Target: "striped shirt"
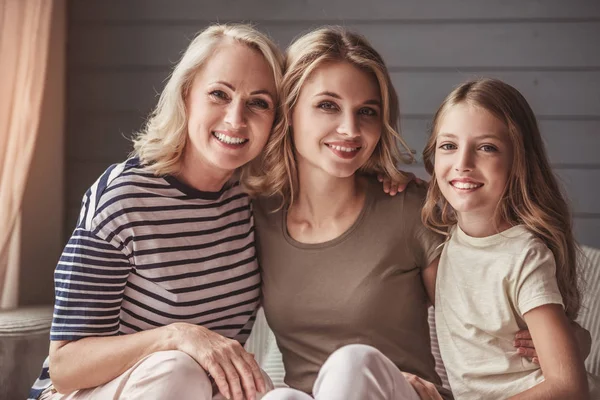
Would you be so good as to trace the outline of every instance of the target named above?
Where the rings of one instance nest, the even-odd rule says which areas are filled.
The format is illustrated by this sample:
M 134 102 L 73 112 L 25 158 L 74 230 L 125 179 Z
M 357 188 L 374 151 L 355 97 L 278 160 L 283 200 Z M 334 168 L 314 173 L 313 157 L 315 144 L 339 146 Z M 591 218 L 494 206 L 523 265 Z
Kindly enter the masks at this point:
M 255 249 L 253 216 L 248 197 L 238 184 L 227 185 L 219 192 L 202 192 L 185 185 L 171 176 L 157 177 L 141 167 L 138 159 L 134 158 L 120 164 L 112 165 L 84 195 L 79 221 L 61 256 L 55 271 L 55 304 L 50 340 L 76 340 L 91 336 L 110 336 L 134 333 L 177 322 L 185 322 L 204 326 L 222 335 L 244 343 L 250 332 L 259 303 L 260 278 Z M 46 359 L 41 375 L 32 388 L 29 398 L 37 398 L 51 383 Z

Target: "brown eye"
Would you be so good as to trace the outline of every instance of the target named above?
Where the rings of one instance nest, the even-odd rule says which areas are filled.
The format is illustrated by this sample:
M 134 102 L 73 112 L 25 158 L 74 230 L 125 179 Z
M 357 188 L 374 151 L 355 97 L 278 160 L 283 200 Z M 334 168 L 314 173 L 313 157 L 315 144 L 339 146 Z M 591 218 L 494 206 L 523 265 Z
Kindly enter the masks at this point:
M 372 108 L 368 107 L 364 107 L 359 110 L 359 115 L 370 116 L 377 116 L 378 114 L 376 110 Z

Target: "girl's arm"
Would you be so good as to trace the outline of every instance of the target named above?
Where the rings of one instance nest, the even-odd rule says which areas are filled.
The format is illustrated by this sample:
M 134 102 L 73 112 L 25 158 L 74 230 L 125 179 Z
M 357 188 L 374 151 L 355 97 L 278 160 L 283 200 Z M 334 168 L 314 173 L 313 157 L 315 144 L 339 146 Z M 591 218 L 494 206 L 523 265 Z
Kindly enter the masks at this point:
M 253 356 L 246 352 L 238 341 L 229 339 L 200 326 L 186 323 L 175 323 L 163 327 L 127 335 L 102 337 L 89 337 L 74 341 L 52 341 L 50 345 L 50 371 L 53 384 L 59 392 L 65 394 L 79 389 L 95 387 L 106 383 L 122 374 L 143 358 L 157 351 L 178 350 L 190 355 L 197 363 L 213 377 L 222 394 L 227 398 L 242 399 L 245 392 L 246 398 L 254 398 L 256 390 L 264 392 L 265 386 L 260 369 Z
M 555 304 L 547 304 L 531 310 L 524 314 L 524 319 L 528 326 L 537 352 L 545 380 L 541 383 L 511 398 L 515 400 L 520 399 L 589 399 L 589 395 L 585 368 L 568 320 L 561 305 Z
M 438 267 L 439 257 L 435 258 L 427 267 L 422 270 L 422 280 L 429 298 L 432 305 L 435 306 L 435 286 Z

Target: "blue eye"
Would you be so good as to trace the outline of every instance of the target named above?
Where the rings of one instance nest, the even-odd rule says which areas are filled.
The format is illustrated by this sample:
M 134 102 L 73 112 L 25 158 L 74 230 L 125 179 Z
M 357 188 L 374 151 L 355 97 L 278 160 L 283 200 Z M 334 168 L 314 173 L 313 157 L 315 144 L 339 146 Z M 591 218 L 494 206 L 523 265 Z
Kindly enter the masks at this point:
M 223 91 L 219 90 L 214 90 L 208 93 L 212 97 L 220 100 L 224 100 L 228 99 L 228 98 L 227 94 Z
M 497 148 L 491 145 L 483 145 L 482 147 L 481 145 L 481 150 L 483 150 L 485 152 L 494 152 L 498 151 Z
M 337 110 L 338 107 L 333 102 L 325 101 L 324 102 L 320 102 L 316 107 L 326 111 L 330 111 Z
M 254 107 L 261 109 L 268 109 L 269 107 L 269 103 L 266 101 L 262 99 L 254 99 L 250 102 L 249 106 Z
M 450 143 L 444 143 L 438 147 L 443 150 L 452 150 L 456 149 L 456 146 L 454 144 Z

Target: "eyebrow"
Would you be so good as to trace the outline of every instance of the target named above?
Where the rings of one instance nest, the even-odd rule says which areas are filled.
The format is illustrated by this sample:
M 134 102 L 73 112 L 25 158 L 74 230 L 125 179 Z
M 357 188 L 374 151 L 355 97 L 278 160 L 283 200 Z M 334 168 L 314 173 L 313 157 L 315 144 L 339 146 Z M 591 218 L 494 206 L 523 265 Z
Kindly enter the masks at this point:
M 485 135 L 478 136 L 475 138 L 480 140 L 483 139 L 493 139 L 502 140 L 498 135 L 490 134 L 483 134 Z M 444 137 L 452 139 L 456 139 L 458 138 L 455 134 L 449 133 L 440 133 L 436 136 L 439 138 L 440 137 Z
M 274 98 L 273 94 L 271 93 L 266 89 L 262 89 L 251 92 L 250 95 L 254 95 L 263 94 L 270 96 L 272 98 Z M 218 81 L 214 83 L 216 83 L 221 84 L 227 87 L 233 91 L 237 90 L 236 89 L 233 85 L 225 81 Z
M 327 96 L 331 97 L 342 100 L 341 96 L 336 93 L 328 91 L 324 91 L 316 94 L 315 97 L 322 96 Z M 378 100 L 374 99 L 370 99 L 362 103 L 364 104 L 375 105 L 381 107 L 381 102 Z

